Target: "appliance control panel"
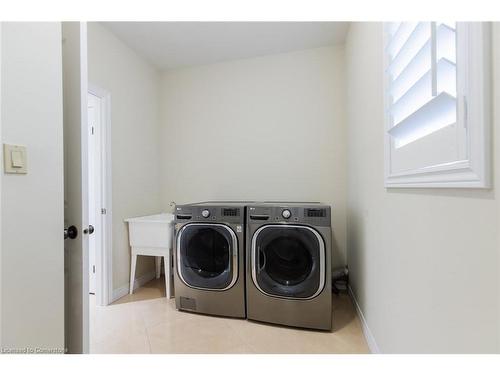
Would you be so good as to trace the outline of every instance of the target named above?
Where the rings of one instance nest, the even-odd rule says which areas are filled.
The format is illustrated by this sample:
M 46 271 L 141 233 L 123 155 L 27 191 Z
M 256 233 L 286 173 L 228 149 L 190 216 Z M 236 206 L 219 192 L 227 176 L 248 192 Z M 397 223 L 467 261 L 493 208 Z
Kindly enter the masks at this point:
M 207 222 L 216 222 L 239 223 L 244 222 L 244 207 L 222 206 L 213 206 L 181 205 L 175 207 L 175 222 L 182 222 L 194 221 Z
M 293 224 L 294 223 L 308 224 L 322 226 L 329 226 L 331 222 L 331 210 L 330 206 L 324 205 L 303 206 L 283 205 L 275 205 L 277 206 L 265 205 L 261 206 L 257 205 L 248 206 L 247 217 L 248 223 L 255 223 L 276 222 Z

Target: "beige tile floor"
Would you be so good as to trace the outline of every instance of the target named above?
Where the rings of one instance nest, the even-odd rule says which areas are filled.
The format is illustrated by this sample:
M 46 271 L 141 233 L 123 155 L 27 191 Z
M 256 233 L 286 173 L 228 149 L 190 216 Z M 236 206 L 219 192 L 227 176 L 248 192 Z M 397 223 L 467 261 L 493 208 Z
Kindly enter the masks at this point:
M 323 332 L 258 323 L 244 320 L 209 316 L 177 311 L 174 299 L 168 300 L 164 297 L 164 281 L 160 279 L 152 281 L 140 288 L 132 295 L 127 295 L 109 306 L 103 307 L 95 305 L 95 298 L 91 295 L 90 306 L 90 353 L 97 353 L 369 353 L 368 348 L 362 332 L 360 322 L 348 295 L 333 296 L 334 322 L 333 332 Z

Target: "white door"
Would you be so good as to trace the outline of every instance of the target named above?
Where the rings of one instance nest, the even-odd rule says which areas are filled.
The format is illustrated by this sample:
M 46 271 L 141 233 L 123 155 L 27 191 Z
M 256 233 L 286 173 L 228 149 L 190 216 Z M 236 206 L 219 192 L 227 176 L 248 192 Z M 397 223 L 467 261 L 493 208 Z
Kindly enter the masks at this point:
M 97 222 L 97 216 L 96 212 L 97 208 L 98 188 L 98 178 L 97 149 L 96 136 L 99 125 L 99 116 L 100 112 L 99 105 L 99 98 L 91 94 L 88 94 L 88 128 L 87 132 L 88 136 L 88 193 L 89 223 L 95 227 Z M 89 293 L 96 294 L 96 254 L 98 243 L 96 234 L 89 236 Z
M 88 242 L 88 203 L 87 191 L 88 161 L 82 157 L 82 150 L 86 149 L 88 140 L 87 129 L 87 31 L 85 23 L 73 22 L 62 22 L 63 44 L 63 99 L 64 121 L 64 156 L 65 190 L 64 194 L 65 208 L 65 227 L 74 226 L 78 232 L 75 239 L 65 239 L 65 334 L 66 346 L 70 353 L 87 353 L 89 348 L 88 309 Z
M 99 263 L 103 256 L 103 235 L 104 231 L 102 206 L 102 196 L 103 192 L 102 179 L 103 175 L 102 160 L 103 149 L 102 130 L 103 123 L 102 118 L 103 110 L 102 99 L 92 93 L 88 93 L 88 148 L 84 154 L 87 154 L 88 162 L 88 201 L 89 223 L 93 230 L 89 238 L 89 293 L 96 295 L 98 304 L 102 305 L 104 301 L 101 284 L 103 271 L 103 265 Z

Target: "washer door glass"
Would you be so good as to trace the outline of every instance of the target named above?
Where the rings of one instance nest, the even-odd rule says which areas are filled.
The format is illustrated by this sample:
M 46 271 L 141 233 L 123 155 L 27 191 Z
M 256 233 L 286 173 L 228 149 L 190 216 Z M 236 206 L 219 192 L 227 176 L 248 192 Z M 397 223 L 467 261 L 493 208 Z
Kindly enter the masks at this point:
M 252 242 L 252 276 L 255 284 L 263 293 L 275 296 L 302 299 L 311 298 L 320 293 L 324 286 L 325 270 L 324 244 L 322 238 L 318 232 L 311 228 L 303 226 L 285 225 L 268 225 L 260 228 L 254 235 Z
M 220 224 L 202 224 L 192 223 L 186 225 L 180 230 L 177 241 L 177 265 L 180 278 L 189 286 L 197 288 L 208 289 L 226 289 L 232 286 L 236 279 L 237 257 L 237 241 L 234 232 L 227 226 Z

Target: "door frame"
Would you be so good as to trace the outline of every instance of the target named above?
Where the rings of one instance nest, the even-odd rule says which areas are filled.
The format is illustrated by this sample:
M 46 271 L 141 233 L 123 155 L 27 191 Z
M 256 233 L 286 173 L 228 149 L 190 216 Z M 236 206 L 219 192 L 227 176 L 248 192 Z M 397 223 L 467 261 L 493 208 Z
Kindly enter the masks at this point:
M 100 176 L 99 181 L 100 185 L 101 207 L 105 212 L 100 215 L 101 219 L 95 229 L 102 231 L 100 248 L 96 255 L 97 282 L 96 289 L 96 303 L 100 306 L 105 306 L 113 302 L 112 298 L 113 294 L 112 273 L 112 185 L 111 122 L 111 94 L 106 90 L 96 85 L 88 82 L 88 93 L 100 98 L 101 122 L 101 128 L 97 130 L 98 140 L 98 147 L 100 154 Z M 88 147 L 84 152 L 88 153 Z M 87 206 L 89 202 L 85 202 Z
M 3 169 L 0 173 L 0 347 L 3 347 L 2 342 L 2 336 L 3 338 L 2 329 L 2 321 L 3 323 L 2 314 L 3 309 L 2 304 L 2 257 L 2 240 L 1 242 L 2 234 L 2 220 L 1 216 L 2 208 L 2 201 L 1 197 L 2 195 L 3 173 Z M 3 144 L 2 131 L 2 115 L 1 117 L 2 109 L 2 100 L 1 102 L 2 95 L 1 84 L 2 80 L 1 73 L 1 69 L 0 70 L 0 140 Z M 2 51 L 2 22 L 0 22 L 0 67 L 1 67 Z M 3 162 L 3 149 L 0 153 L 0 168 L 4 169 Z

